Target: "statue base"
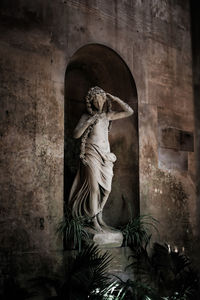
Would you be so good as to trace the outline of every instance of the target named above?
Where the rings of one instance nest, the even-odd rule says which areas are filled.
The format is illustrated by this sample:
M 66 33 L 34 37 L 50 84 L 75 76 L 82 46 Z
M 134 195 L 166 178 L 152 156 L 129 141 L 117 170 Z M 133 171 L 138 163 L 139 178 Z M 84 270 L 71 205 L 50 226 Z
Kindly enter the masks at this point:
M 101 232 L 95 233 L 92 239 L 93 239 L 94 243 L 101 247 L 106 247 L 110 248 L 121 247 L 123 242 L 123 236 L 121 232 L 119 231 L 105 231 Z

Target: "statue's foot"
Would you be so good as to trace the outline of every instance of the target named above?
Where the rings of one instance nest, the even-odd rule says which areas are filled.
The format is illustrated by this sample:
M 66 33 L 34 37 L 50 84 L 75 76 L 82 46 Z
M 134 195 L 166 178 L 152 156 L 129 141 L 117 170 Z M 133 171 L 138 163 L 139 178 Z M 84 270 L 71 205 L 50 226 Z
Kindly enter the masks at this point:
M 110 226 L 107 225 L 103 220 L 102 212 L 100 212 L 97 216 L 97 218 L 98 222 L 103 229 L 113 231 L 117 231 L 115 229 Z

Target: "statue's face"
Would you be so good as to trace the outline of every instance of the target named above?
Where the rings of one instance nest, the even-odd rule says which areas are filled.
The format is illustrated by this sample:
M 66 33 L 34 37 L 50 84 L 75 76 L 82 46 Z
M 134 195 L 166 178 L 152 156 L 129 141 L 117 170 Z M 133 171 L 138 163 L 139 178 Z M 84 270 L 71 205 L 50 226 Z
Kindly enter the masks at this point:
M 106 94 L 104 93 L 100 93 L 102 94 L 97 94 L 95 95 L 93 100 L 93 104 L 98 111 L 101 112 L 102 112 L 104 103 L 106 102 Z

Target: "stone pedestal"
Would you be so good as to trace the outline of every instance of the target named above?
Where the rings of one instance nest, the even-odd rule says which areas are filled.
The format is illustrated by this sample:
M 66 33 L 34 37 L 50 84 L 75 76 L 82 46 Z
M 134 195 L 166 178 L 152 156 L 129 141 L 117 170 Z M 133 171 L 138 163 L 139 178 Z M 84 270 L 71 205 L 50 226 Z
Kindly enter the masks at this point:
M 123 236 L 121 232 L 119 231 L 110 231 L 108 232 L 101 232 L 97 233 L 93 236 L 93 240 L 95 244 L 99 245 L 99 247 L 113 248 L 120 247 L 122 246 L 123 238 Z

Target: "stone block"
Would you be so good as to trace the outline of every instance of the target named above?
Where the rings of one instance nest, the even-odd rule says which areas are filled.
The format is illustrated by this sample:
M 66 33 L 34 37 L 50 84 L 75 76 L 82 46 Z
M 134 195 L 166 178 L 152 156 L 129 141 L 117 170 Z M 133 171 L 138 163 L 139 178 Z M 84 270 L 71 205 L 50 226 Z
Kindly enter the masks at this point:
M 192 132 L 189 132 L 185 131 L 175 128 L 170 127 L 162 128 L 163 127 L 159 128 L 159 137 L 158 135 L 159 141 L 159 146 L 163 148 L 174 149 L 174 150 L 183 151 L 193 152 L 194 150 L 194 137 Z
M 159 160 L 158 165 L 160 169 L 172 170 L 187 171 L 188 169 L 188 153 L 184 151 L 179 151 L 172 149 L 159 148 L 158 154 Z
M 94 235 L 93 240 L 96 244 L 101 246 L 102 247 L 114 248 L 115 247 L 121 247 L 122 245 L 123 240 L 123 236 L 121 232 L 119 231 L 113 231 L 111 232 L 100 232 Z
M 184 131 L 180 131 L 179 135 L 180 139 L 180 150 L 183 151 L 193 152 L 194 150 L 194 137 L 193 133 Z

